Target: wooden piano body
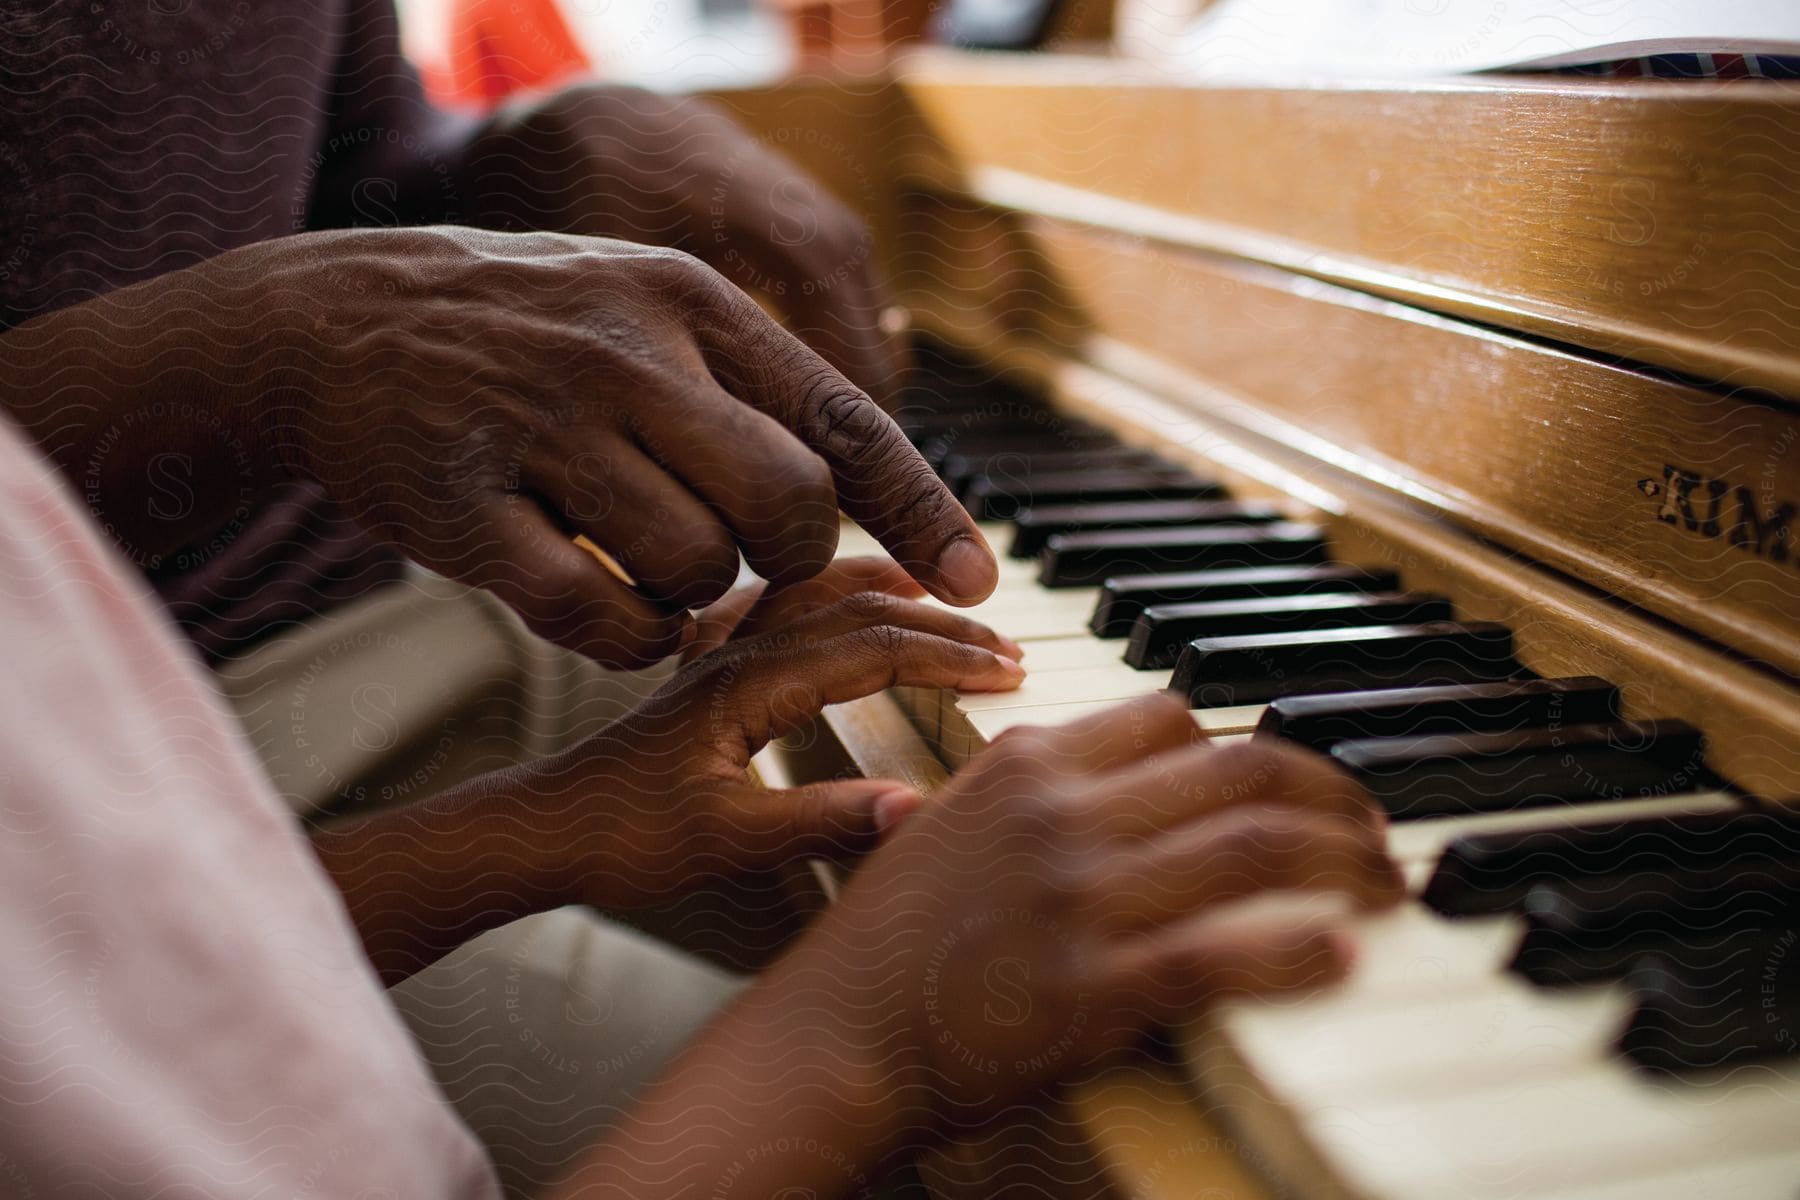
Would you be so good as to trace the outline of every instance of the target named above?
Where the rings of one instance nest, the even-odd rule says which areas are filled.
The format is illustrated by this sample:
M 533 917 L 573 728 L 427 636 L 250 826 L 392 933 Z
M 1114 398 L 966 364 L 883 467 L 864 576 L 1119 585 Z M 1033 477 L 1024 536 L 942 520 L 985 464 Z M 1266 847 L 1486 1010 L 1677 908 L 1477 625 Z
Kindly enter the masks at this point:
M 1450 596 L 1460 618 L 1508 625 L 1520 663 L 1542 677 L 1599 676 L 1621 686 L 1625 716 L 1686 720 L 1707 735 L 1707 764 L 1747 796 L 1778 804 L 1800 794 L 1800 84 L 1479 78 L 1436 83 L 1213 87 L 1173 84 L 1106 58 L 973 56 L 935 52 L 909 59 L 892 80 L 858 86 L 806 83 L 722 97 L 753 127 L 869 215 L 887 271 L 920 333 L 1049 398 L 1057 408 L 1326 528 L 1335 560 L 1400 571 L 1408 586 Z M 1330 1139 L 1382 1138 L 1379 1117 L 1408 1111 L 1352 1089 L 1331 1135 L 1303 1129 L 1205 1022 L 1178 1038 L 1200 1075 L 1151 1059 L 1118 1067 L 931 1166 L 939 1190 L 955 1194 L 1592 1196 L 1793 1195 L 1800 1191 L 1800 1092 L 1785 1078 L 1770 1107 L 1721 1128 L 1719 1156 L 1756 1159 L 1735 1192 L 1686 1169 L 1673 1148 L 1665 1171 L 1654 1136 L 1595 1139 L 1645 1156 L 1616 1191 L 1599 1162 L 1528 1153 L 1496 1131 L 1487 1150 L 1394 1139 L 1393 1154 L 1423 1159 L 1343 1175 Z M 932 782 L 999 725 L 955 697 L 910 695 L 832 713 L 840 748 L 863 769 Z M 1046 686 L 1008 719 L 1046 723 L 1077 711 L 1087 698 Z M 1003 630 L 1042 607 L 1006 583 L 981 614 Z M 1787 1191 L 1757 1190 L 1792 1165 Z M 1634 1115 L 1600 1113 L 1592 1119 L 1629 1127 Z

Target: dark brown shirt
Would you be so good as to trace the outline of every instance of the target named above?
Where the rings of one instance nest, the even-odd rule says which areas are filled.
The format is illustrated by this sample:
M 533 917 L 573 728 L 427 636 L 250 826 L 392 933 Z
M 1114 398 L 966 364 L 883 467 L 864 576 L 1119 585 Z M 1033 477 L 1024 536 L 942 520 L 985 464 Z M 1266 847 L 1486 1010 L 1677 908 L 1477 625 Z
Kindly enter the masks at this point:
M 454 221 L 459 217 L 460 154 L 472 125 L 426 104 L 415 73 L 400 55 L 392 0 L 0 0 L 0 329 L 126 284 L 187 267 L 228 249 L 313 228 Z M 309 485 L 295 485 L 200 553 L 177 555 L 150 575 L 180 623 L 209 658 L 231 654 L 270 632 L 395 577 L 400 559 L 338 513 Z

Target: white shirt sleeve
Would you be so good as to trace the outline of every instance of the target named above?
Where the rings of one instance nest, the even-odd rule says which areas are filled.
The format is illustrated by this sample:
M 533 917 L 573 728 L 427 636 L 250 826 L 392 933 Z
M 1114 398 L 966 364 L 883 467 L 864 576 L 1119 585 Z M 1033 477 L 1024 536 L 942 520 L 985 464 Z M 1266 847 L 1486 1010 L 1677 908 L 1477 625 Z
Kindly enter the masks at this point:
M 490 1163 L 434 1087 L 367 962 L 338 897 L 189 653 L 62 484 L 7 421 L 0 420 L 0 1195 L 212 1198 L 216 1200 L 487 1198 L 498 1194 Z

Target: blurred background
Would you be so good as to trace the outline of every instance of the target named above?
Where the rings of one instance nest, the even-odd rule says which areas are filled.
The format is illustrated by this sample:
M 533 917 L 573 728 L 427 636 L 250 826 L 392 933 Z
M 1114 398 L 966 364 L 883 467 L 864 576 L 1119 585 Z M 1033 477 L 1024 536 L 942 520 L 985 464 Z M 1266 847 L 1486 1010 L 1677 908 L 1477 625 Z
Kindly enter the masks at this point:
M 879 69 L 890 43 L 918 38 L 927 20 L 929 0 L 634 0 L 399 0 L 408 55 L 421 67 L 435 99 L 470 107 L 485 107 L 519 87 L 546 87 L 576 73 L 668 91 L 755 85 L 797 72 L 854 73 Z

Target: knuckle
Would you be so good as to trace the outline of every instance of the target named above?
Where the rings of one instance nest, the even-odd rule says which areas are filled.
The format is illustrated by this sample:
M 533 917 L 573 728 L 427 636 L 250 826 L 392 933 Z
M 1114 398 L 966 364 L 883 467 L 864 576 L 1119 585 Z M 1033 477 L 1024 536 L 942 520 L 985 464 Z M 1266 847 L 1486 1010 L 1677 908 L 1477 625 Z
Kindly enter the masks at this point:
M 1057 741 L 1056 731 L 1047 727 L 1035 725 L 1021 725 L 1007 729 L 994 744 L 1002 747 L 1002 755 L 1009 760 L 1016 760 L 1020 765 L 1027 764 L 1035 765 L 1041 762 Z
M 1265 821 L 1260 830 L 1261 856 L 1269 878 L 1292 884 L 1304 883 L 1320 861 L 1320 856 L 1328 850 L 1331 839 L 1329 834 L 1290 822 Z
M 809 445 L 822 448 L 844 459 L 861 459 L 883 448 L 890 420 L 868 397 L 820 359 L 799 390 L 810 400 L 803 408 L 802 433 Z
M 863 591 L 851 595 L 838 602 L 838 606 L 845 616 L 863 625 L 891 625 L 898 611 L 895 598 L 885 593 L 870 591 Z
M 1145 706 L 1132 715 L 1134 720 L 1142 720 L 1149 736 L 1158 742 L 1173 742 L 1192 739 L 1197 736 L 1198 730 L 1191 712 L 1185 704 L 1163 693 L 1156 693 L 1146 698 Z
M 1121 877 L 1131 878 L 1140 874 L 1128 863 L 1100 860 L 1090 851 L 1077 850 L 1046 864 L 1046 877 L 1052 889 L 1068 897 L 1072 907 L 1083 912 L 1104 912 L 1118 899 Z
M 686 251 L 664 246 L 645 246 L 642 250 L 642 260 L 651 272 L 673 279 L 684 280 L 697 279 L 711 273 L 700 260 Z
M 1215 830 L 1211 851 L 1213 860 L 1218 868 L 1249 876 L 1253 882 L 1262 883 L 1271 876 L 1273 863 L 1268 832 L 1254 821 L 1239 819 L 1225 822 Z
M 909 631 L 889 623 L 880 623 L 866 626 L 858 630 L 855 636 L 867 652 L 884 661 L 890 662 L 900 657 L 907 649 L 912 639 Z
M 686 548 L 680 553 L 694 574 L 710 583 L 719 583 L 728 587 L 736 581 L 739 571 L 737 546 L 726 531 L 715 522 L 695 522 L 679 531 L 680 545 Z
M 1071 836 L 1075 822 L 1072 807 L 1052 792 L 1032 785 L 1025 777 L 1019 777 L 1008 793 L 1008 809 L 1014 829 L 1022 834 L 1035 849 L 1034 855 L 1041 870 L 1056 870 L 1066 890 L 1075 887 L 1074 863 L 1085 853 L 1085 842 Z
M 701 608 L 716 602 L 729 592 L 737 576 L 736 562 L 704 557 L 695 557 L 684 564 L 655 590 L 663 595 L 665 604 L 688 609 Z
M 1281 793 L 1291 773 L 1291 758 L 1282 748 L 1254 741 L 1217 749 L 1206 759 L 1218 782 L 1222 800 L 1234 803 L 1251 802 Z
M 981 758 L 981 770 L 984 775 L 996 777 L 1016 776 L 1035 777 L 1043 761 L 1047 745 L 1044 731 L 1035 727 L 1016 726 L 1006 730 L 989 742 Z
M 690 301 L 711 296 L 724 284 L 723 278 L 691 253 L 667 247 L 644 247 L 637 261 L 644 281 L 658 290 L 678 299 Z
M 1236 807 L 1221 818 L 1225 844 L 1231 853 L 1244 857 L 1264 873 L 1278 873 L 1292 853 L 1306 844 L 1308 836 L 1308 817 L 1284 807 L 1252 805 Z
M 956 613 L 948 613 L 942 619 L 944 633 L 949 639 L 962 644 L 974 646 L 992 641 L 996 635 L 990 627 L 978 621 Z M 903 611 L 919 609 L 917 602 L 896 600 L 896 606 Z
M 787 453 L 782 454 L 775 472 L 775 485 L 760 499 L 761 506 L 773 517 L 791 521 L 794 509 L 812 509 L 805 514 L 809 519 L 836 513 L 835 484 L 829 467 L 820 454 L 790 444 Z

